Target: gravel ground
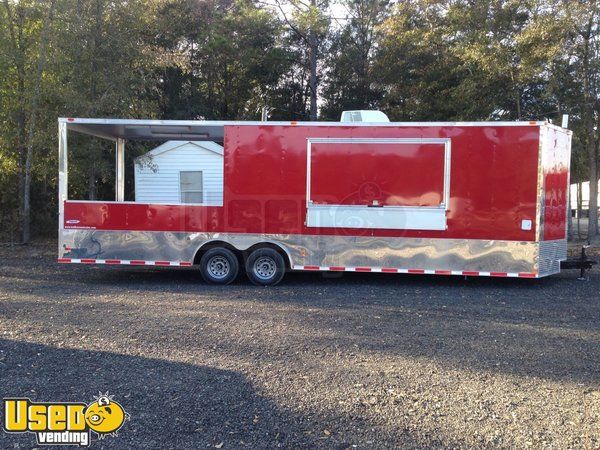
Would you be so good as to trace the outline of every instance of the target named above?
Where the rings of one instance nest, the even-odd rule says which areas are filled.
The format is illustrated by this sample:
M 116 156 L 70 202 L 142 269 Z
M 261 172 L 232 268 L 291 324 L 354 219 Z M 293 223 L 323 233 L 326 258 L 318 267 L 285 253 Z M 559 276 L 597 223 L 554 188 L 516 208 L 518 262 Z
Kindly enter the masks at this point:
M 0 249 L 0 396 L 26 396 L 35 401 L 91 401 L 98 391 L 110 391 L 132 416 L 118 436 L 92 443 L 94 448 L 308 448 L 600 448 L 600 271 L 591 272 L 589 281 L 577 281 L 575 271 L 540 280 L 353 274 L 334 277 L 313 273 L 288 273 L 282 285 L 268 289 L 252 286 L 243 278 L 228 287 L 207 286 L 193 269 L 174 269 L 56 265 L 53 244 Z M 0 448 L 33 447 L 34 436 L 0 434 Z

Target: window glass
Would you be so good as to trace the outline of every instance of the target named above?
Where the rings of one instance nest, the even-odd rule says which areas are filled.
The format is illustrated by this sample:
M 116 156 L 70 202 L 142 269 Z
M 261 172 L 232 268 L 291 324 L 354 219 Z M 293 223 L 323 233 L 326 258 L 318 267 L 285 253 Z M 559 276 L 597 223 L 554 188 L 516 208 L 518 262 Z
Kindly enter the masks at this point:
M 180 185 L 181 203 L 203 203 L 202 175 L 202 171 L 180 171 Z

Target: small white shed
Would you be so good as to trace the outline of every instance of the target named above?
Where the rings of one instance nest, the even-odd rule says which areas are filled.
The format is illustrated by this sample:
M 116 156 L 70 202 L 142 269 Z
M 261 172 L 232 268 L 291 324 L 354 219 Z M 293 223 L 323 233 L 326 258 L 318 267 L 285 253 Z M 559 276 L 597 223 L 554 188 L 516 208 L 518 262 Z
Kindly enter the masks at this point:
M 202 141 L 168 141 L 147 153 L 135 159 L 135 201 L 142 203 L 158 203 L 175 204 L 186 203 L 222 206 L 223 202 L 223 147 L 214 142 Z
M 584 211 L 589 211 L 590 195 L 590 181 L 586 181 L 578 184 L 570 184 L 570 197 L 571 209 L 576 212 L 577 208 L 578 189 L 581 189 L 582 209 Z M 600 206 L 600 181 L 598 184 L 598 203 Z

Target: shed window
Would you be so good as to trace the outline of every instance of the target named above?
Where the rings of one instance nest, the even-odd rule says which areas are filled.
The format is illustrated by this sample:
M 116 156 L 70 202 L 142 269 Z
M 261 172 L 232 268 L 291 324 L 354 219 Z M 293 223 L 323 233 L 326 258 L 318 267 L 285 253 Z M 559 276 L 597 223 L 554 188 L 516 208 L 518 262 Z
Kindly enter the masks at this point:
M 181 203 L 203 203 L 203 182 L 202 171 L 180 171 L 180 197 Z

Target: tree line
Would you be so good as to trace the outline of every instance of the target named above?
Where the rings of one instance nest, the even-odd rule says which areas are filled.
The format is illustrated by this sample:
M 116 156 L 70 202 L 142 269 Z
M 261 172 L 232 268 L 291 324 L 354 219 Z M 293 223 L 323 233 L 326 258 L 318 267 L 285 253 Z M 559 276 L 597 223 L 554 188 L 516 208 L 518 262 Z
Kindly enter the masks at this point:
M 593 0 L 103 0 L 0 0 L 0 236 L 5 240 L 28 242 L 32 237 L 54 232 L 57 219 L 57 116 L 188 119 L 258 119 L 267 111 L 270 120 L 338 120 L 343 109 L 381 109 L 394 121 L 515 120 L 551 120 L 559 124 L 563 114 L 570 115 L 570 128 L 574 130 L 572 181 L 591 180 L 590 235 L 597 235 L 597 187 L 600 146 L 600 4 Z M 76 153 L 70 161 L 70 193 L 81 198 L 100 198 L 111 190 L 110 172 L 115 158 L 103 142 L 90 139 L 72 149 Z M 143 145 L 128 147 L 129 159 L 147 150 Z

